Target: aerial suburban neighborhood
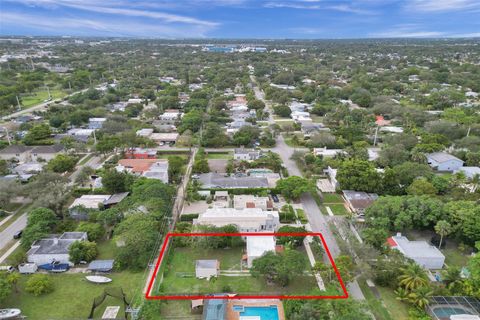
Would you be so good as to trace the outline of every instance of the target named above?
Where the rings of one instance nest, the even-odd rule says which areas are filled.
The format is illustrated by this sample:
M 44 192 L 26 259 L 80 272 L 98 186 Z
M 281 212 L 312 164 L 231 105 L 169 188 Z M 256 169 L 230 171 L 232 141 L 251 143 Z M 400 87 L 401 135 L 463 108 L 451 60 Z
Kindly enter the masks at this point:
M 325 27 L 276 29 L 279 20 L 297 19 L 316 20 L 306 13 L 333 11 L 341 15 L 380 17 L 372 11 L 385 5 L 375 1 L 362 6 L 354 1 L 250 1 L 202 1 L 219 21 L 215 23 L 193 15 L 207 10 L 194 1 L 123 2 L 102 4 L 58 1 L 5 1 L 0 12 L 0 72 L 0 319 L 277 320 L 480 320 L 480 42 L 477 33 L 420 32 L 413 24 L 401 24 L 404 35 L 392 32 L 346 36 L 314 36 Z M 451 14 L 454 20 L 467 7 L 478 14 L 480 7 L 476 1 L 445 1 L 391 1 L 392 8 L 403 2 L 415 5 L 420 15 L 429 9 L 432 16 Z M 230 37 L 208 33 L 237 10 L 253 23 Z M 266 15 L 259 30 L 252 7 L 277 14 Z M 46 13 L 59 15 L 50 19 L 78 31 L 64 31 L 51 26 Z M 100 12 L 108 16 L 129 16 L 123 21 L 95 20 Z M 42 18 L 32 25 L 20 13 Z M 152 35 L 136 33 L 138 29 L 151 30 Z M 83 13 L 94 20 L 76 20 Z M 405 8 L 393 12 L 404 16 Z

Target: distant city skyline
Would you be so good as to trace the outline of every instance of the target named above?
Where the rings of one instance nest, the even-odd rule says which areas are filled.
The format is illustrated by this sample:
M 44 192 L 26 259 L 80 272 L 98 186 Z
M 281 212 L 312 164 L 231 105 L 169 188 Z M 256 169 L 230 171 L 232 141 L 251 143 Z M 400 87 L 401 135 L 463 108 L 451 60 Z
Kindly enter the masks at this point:
M 114 0 L 1 0 L 0 11 L 0 35 L 87 36 L 177 38 L 224 38 L 313 39 L 370 38 L 431 38 L 480 37 L 480 1 L 475 0 L 288 0 L 271 1 L 267 0 L 180 0 L 174 1 Z

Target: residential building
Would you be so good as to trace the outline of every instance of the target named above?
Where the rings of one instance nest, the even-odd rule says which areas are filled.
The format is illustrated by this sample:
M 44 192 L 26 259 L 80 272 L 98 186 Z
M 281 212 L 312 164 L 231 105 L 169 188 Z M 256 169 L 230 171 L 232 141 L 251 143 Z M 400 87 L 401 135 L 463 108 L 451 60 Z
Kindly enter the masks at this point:
M 155 149 L 137 148 L 131 148 L 125 152 L 125 158 L 130 159 L 156 159 L 157 155 L 157 151 Z
M 368 193 L 361 191 L 343 190 L 343 196 L 350 210 L 360 216 L 363 216 L 366 208 L 368 208 L 377 198 L 378 200 L 378 195 L 374 193 Z
M 420 241 L 411 241 L 400 233 L 396 233 L 398 234 L 387 239 L 388 246 L 400 251 L 404 255 L 409 258 L 415 261 L 416 263 L 424 268 L 431 270 L 435 270 L 442 269 L 445 261 L 445 257 L 438 248 L 435 247 L 422 240 Z
M 86 241 L 88 238 L 86 232 L 64 232 L 61 236 L 53 235 L 34 242 L 27 254 L 27 259 L 29 263 L 35 263 L 38 265 L 49 264 L 53 262 L 67 263 L 72 266 L 75 265 L 70 261 L 69 254 L 69 249 L 72 243 L 76 241 Z
M 474 175 L 479 175 L 480 177 L 480 167 L 462 167 L 457 170 L 453 172 L 456 173 L 460 172 L 464 173 L 467 178 L 470 179 L 472 179 L 476 176 Z
M 253 195 L 234 195 L 233 200 L 233 207 L 239 210 L 247 208 L 259 208 L 265 211 L 269 211 L 273 210 L 273 202 L 267 197 L 261 197 Z
M 30 152 L 32 148 L 32 147 L 21 145 L 10 145 L 5 148 L 1 150 L 0 151 L 0 158 L 4 160 L 16 160 L 20 162 L 26 162 L 29 160 Z
M 68 210 L 70 215 L 73 219 L 80 220 L 88 220 L 88 210 L 98 210 L 103 207 L 103 203 L 111 197 L 111 195 L 82 195 L 82 196 L 74 200 L 74 202 L 69 206 Z
M 144 137 L 148 138 L 154 131 L 154 129 L 148 128 L 142 128 L 144 129 L 137 130 L 136 133 L 137 136 Z
M 196 260 L 195 267 L 195 274 L 196 278 L 209 280 L 212 277 L 216 277 L 219 275 L 220 271 L 220 262 L 217 260 Z
M 270 251 L 275 252 L 276 246 L 275 238 L 272 236 L 246 236 L 247 248 L 247 264 L 248 268 L 251 268 L 254 260 L 262 256 L 266 253 Z
M 325 147 L 321 148 L 314 148 L 313 150 L 313 154 L 316 156 L 321 156 L 325 158 L 332 158 L 338 155 L 342 154 L 346 154 L 346 152 L 342 149 L 328 149 Z
M 43 169 L 44 164 L 42 163 L 34 162 L 30 162 L 28 163 L 24 163 L 17 166 L 13 169 L 13 172 L 19 175 L 33 174 L 37 174 L 41 172 Z
M 440 171 L 454 172 L 454 171 L 458 170 L 462 167 L 464 162 L 460 159 L 454 156 L 444 152 L 437 152 L 431 153 L 426 155 L 427 159 L 427 163 L 434 169 Z
M 56 145 L 52 145 L 38 146 L 32 148 L 30 152 L 31 156 L 31 160 L 34 161 L 44 160 L 48 162 L 49 161 L 56 157 L 56 155 L 60 154 L 61 153 L 65 153 L 65 149 L 63 145 L 57 144 Z
M 207 209 L 204 213 L 199 214 L 198 218 L 193 220 L 193 225 L 212 225 L 218 227 L 222 227 L 228 225 L 236 225 L 240 232 L 248 232 L 271 231 L 277 230 L 280 224 L 278 212 L 274 211 L 265 211 L 260 208 L 246 208 L 239 210 L 232 208 L 214 208 L 216 207 Z
M 89 121 L 88 125 L 88 129 L 93 129 L 97 130 L 102 128 L 104 123 L 105 123 L 107 119 L 105 118 L 90 118 Z
M 236 148 L 234 151 L 234 160 L 241 161 L 253 161 L 258 159 L 261 155 L 261 151 L 259 150 L 252 149 L 248 149 L 241 147 L 243 148 Z
M 178 110 L 176 109 L 167 109 L 163 114 L 159 116 L 159 120 L 160 124 L 167 125 L 173 125 L 180 121 L 184 114 Z
M 126 172 L 142 176 L 153 179 L 158 179 L 165 183 L 168 183 L 168 159 L 120 159 L 115 169 L 120 172 Z
M 233 176 L 226 176 L 222 174 L 214 173 L 208 173 L 200 174 L 198 179 L 201 183 L 203 189 L 213 189 L 217 188 L 226 189 L 249 188 L 269 188 L 269 182 L 267 178 L 263 177 L 259 177 L 243 176 L 239 177 Z
M 71 137 L 77 141 L 82 142 L 87 142 L 90 137 L 94 134 L 95 129 L 88 129 L 74 128 L 67 131 L 67 135 Z
M 152 133 L 149 138 L 161 145 L 164 144 L 172 144 L 176 142 L 179 136 L 179 134 L 177 133 Z

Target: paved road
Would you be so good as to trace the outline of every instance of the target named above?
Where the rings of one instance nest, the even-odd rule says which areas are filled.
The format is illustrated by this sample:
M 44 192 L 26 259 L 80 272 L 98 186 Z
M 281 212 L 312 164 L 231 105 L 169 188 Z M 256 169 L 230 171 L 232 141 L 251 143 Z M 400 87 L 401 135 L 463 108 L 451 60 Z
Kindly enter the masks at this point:
M 340 256 L 341 252 L 337 242 L 329 227 L 328 222 L 329 217 L 323 215 L 311 194 L 304 194 L 300 199 L 308 218 L 309 223 L 313 231 L 322 233 L 331 254 L 333 258 Z M 284 140 L 282 135 L 278 135 L 276 142 L 276 146 L 271 150 L 279 154 L 290 176 L 302 176 L 302 175 L 295 162 L 291 157 L 295 151 L 295 149 L 287 145 Z M 354 298 L 360 300 L 364 300 L 365 298 L 356 280 L 347 285 L 350 295 Z M 263 100 L 271 112 L 270 104 L 264 99 L 264 93 L 260 90 L 256 84 L 256 80 L 252 75 L 251 78 L 256 98 Z M 269 123 L 274 123 L 273 117 L 270 114 Z M 324 261 L 329 263 L 328 258 L 325 254 Z
M 69 185 L 73 185 L 75 182 L 76 177 L 78 176 L 81 171 L 82 168 L 88 166 L 94 169 L 98 169 L 100 165 L 102 162 L 102 157 L 100 156 L 92 156 L 85 164 L 81 165 L 79 165 L 75 171 L 71 174 L 69 178 L 70 180 Z
M 25 213 L 20 216 L 4 230 L 5 231 L 0 232 L 0 250 L 4 248 L 9 242 L 9 241 L 13 239 L 13 236 L 16 232 L 25 228 L 27 220 L 27 214 Z

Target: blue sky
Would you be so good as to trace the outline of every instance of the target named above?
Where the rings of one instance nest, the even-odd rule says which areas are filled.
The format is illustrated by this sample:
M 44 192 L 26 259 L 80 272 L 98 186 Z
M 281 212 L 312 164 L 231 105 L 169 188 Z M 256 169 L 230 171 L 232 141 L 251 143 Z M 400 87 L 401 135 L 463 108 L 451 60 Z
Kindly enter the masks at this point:
M 63 35 L 86 36 L 120 36 L 166 38 L 370 38 L 429 37 L 480 37 L 480 0 L 280 0 L 276 1 L 264 0 L 0 0 L 0 35 Z

